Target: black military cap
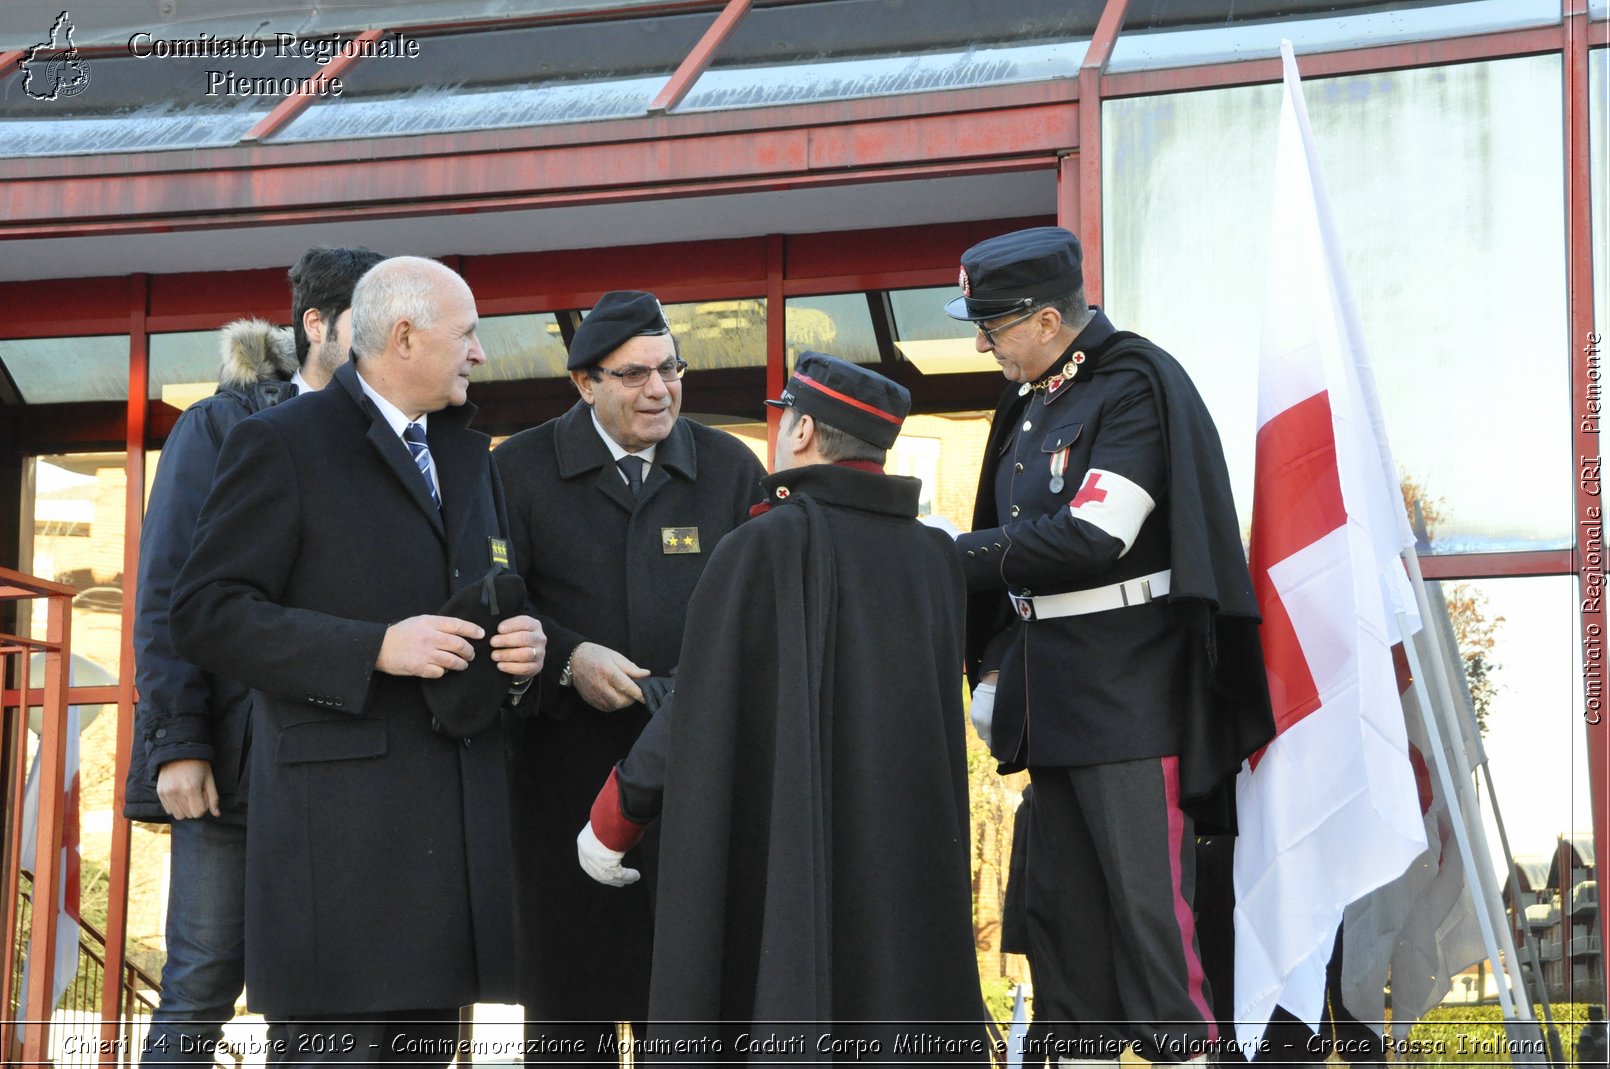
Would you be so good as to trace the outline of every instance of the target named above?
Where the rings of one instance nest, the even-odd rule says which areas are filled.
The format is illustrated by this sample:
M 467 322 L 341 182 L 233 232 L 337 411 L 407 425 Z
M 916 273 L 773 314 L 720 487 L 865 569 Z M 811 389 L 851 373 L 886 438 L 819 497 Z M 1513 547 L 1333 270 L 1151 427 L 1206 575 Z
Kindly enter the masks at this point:
M 524 613 L 527 593 L 522 577 L 497 565 L 482 580 L 458 591 L 438 611 L 438 615 L 467 620 L 480 626 L 484 632 L 482 639 L 472 641 L 475 656 L 463 671 L 448 671 L 441 678 L 421 680 L 421 687 L 436 730 L 454 739 L 467 739 L 490 727 L 497 720 L 514 678 L 500 670 L 493 659 L 490 639 L 503 619 Z
M 597 364 L 631 337 L 669 334 L 669 327 L 660 304 L 653 294 L 641 291 L 611 291 L 602 296 L 577 329 L 570 346 L 567 370 L 580 370 Z
M 959 282 L 963 294 L 947 304 L 945 311 L 954 319 L 973 321 L 995 318 L 1074 293 L 1082 284 L 1082 252 L 1077 236 L 1062 227 L 1039 227 L 1009 233 L 977 243 L 962 254 Z
M 834 356 L 808 350 L 797 359 L 794 371 L 779 400 L 767 400 L 765 404 L 782 408 L 791 407 L 886 450 L 893 445 L 911 405 L 910 391 L 886 377 Z

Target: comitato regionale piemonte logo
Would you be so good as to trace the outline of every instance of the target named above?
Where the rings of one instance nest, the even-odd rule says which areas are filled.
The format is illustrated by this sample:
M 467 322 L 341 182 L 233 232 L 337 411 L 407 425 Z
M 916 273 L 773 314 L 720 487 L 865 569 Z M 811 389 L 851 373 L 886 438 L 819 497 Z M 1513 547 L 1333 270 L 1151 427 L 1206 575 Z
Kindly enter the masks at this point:
M 24 92 L 33 99 L 54 101 L 83 92 L 89 84 L 88 66 L 81 58 L 73 42 L 74 28 L 68 11 L 63 10 L 50 29 L 49 39 L 26 50 L 19 64 Z

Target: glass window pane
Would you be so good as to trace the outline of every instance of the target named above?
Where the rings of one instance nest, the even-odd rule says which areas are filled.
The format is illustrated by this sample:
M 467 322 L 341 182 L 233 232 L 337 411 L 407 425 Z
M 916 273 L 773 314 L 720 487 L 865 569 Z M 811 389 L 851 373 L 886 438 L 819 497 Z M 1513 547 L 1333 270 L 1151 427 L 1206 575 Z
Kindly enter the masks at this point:
M 989 353 L 980 353 L 976 346 L 977 330 L 969 323 L 956 320 L 945 314 L 944 306 L 959 293 L 954 287 L 932 287 L 890 292 L 896 348 L 905 360 L 914 364 L 925 374 L 939 374 L 990 371 L 999 371 L 999 365 Z
M 972 512 L 980 466 L 988 437 L 992 413 L 987 411 L 966 411 L 939 415 L 908 415 L 899 439 L 891 450 L 887 469 L 890 473 L 913 476 L 923 480 L 919 514 L 940 519 L 962 531 L 971 529 Z
M 719 368 L 764 367 L 766 362 L 766 301 L 762 298 L 739 299 L 664 305 L 663 309 L 673 335 L 677 341 L 681 358 L 690 364 L 690 372 Z
M 1557 0 L 1387 0 L 1338 0 L 1301 7 L 1275 0 L 1187 6 L 1160 0 L 1144 0 L 1127 8 L 1125 28 L 1114 47 L 1108 70 L 1114 72 L 1234 61 L 1278 55 L 1281 38 L 1290 39 L 1298 56 L 1313 52 L 1373 46 L 1557 24 L 1560 10 Z
M 58 50 L 40 55 L 28 63 L 26 87 L 21 77 L 8 80 L 0 97 L 0 155 L 48 155 L 119 152 L 229 145 L 236 142 L 274 106 L 320 68 L 316 58 L 282 54 L 273 41 L 248 42 L 248 48 L 261 48 L 263 55 L 192 58 L 170 54 L 181 34 L 141 32 L 127 46 L 134 53 L 84 58 Z M 40 26 L 42 42 L 52 28 Z
M 552 378 L 563 378 L 566 374 L 567 354 L 556 317 L 551 313 L 485 317 L 479 321 L 477 333 L 487 357 L 486 363 L 474 369 L 471 376 L 473 382 Z
M 759 6 L 742 21 L 678 110 L 691 111 L 877 96 L 1076 76 L 1103 5 L 1095 0 L 1018 0 L 1005 15 L 999 5 L 978 0 L 925 0 L 921 19 L 904 0 L 823 0 L 817 3 Z
M 219 330 L 151 335 L 149 342 L 148 397 L 181 410 L 203 397 L 216 391 L 220 375 Z
M 1399 12 L 1431 7 L 1445 7 L 1460 0 L 1335 0 L 1309 4 L 1305 10 L 1286 0 L 1237 0 L 1233 2 L 1184 5 L 1168 0 L 1135 0 L 1126 7 L 1123 25 L 1123 34 L 1176 30 L 1187 28 L 1208 28 L 1269 22 L 1296 23 L 1306 19 L 1328 18 L 1351 14 L 1355 17 L 1383 11 Z
M 1428 594 L 1445 598 L 1478 714 L 1485 723 L 1483 743 L 1511 846 L 1517 857 L 1552 855 L 1557 836 L 1592 831 L 1587 768 L 1576 581 L 1572 576 L 1428 583 Z M 1482 793 L 1489 842 L 1500 865 L 1502 856 L 1484 783 Z
M 737 417 L 713 415 L 705 413 L 691 412 L 684 408 L 682 412 L 683 417 L 730 434 L 742 442 L 769 471 L 771 457 L 768 451 L 768 426 L 766 422 Z
M 1392 448 L 1405 476 L 1446 509 L 1434 552 L 1518 550 L 1569 546 L 1573 531 L 1572 481 L 1560 473 L 1571 470 L 1569 374 L 1565 306 L 1561 74 L 1557 55 L 1311 81 L 1305 95 L 1325 169 L 1343 250 L 1376 374 Z M 1259 344 L 1281 87 L 1274 85 L 1111 101 L 1104 108 L 1105 292 L 1114 323 L 1151 337 L 1185 364 L 1213 412 L 1228 458 L 1244 531 L 1251 509 Z
M 23 401 L 29 404 L 41 404 L 86 401 L 127 400 L 130 339 L 122 334 L 105 336 L 39 339 L 0 340 L 0 363 L 16 385 Z
M 810 297 L 791 297 L 786 299 L 786 366 L 791 370 L 798 355 L 808 350 L 823 352 L 860 364 L 878 364 L 880 359 L 866 293 L 855 293 Z
M 368 59 L 345 75 L 343 96 L 318 102 L 271 140 L 288 141 L 415 134 L 444 130 L 468 130 L 607 119 L 645 114 L 651 101 L 714 20 L 712 12 L 487 30 L 419 37 L 417 58 Z
M 118 681 L 122 646 L 121 615 L 124 587 L 126 457 L 122 452 L 31 457 L 26 472 L 32 491 L 31 509 L 23 512 L 22 570 L 69 585 L 77 591 L 71 605 L 71 654 L 68 680 L 72 686 L 110 686 Z M 115 704 L 77 705 L 80 731 L 79 798 L 84 920 L 98 927 L 104 923 L 112 830 L 115 825 L 113 798 L 116 783 L 117 718 Z M 24 624 L 37 637 L 46 634 L 48 600 L 30 599 Z M 43 684 L 43 654 L 32 657 L 33 685 Z

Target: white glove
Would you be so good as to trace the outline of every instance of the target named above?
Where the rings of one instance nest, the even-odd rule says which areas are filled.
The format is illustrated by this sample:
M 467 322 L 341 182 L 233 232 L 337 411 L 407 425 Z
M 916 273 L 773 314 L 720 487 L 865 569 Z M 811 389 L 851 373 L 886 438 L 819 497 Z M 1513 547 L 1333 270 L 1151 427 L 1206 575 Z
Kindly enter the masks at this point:
M 602 884 L 614 887 L 624 887 L 638 881 L 641 875 L 638 870 L 623 867 L 621 863 L 625 853 L 608 848 L 597 838 L 589 821 L 577 837 L 578 861 L 588 876 Z
M 979 683 L 973 693 L 970 710 L 970 719 L 978 735 L 987 747 L 991 744 L 991 730 L 995 697 L 997 687 L 995 682 Z

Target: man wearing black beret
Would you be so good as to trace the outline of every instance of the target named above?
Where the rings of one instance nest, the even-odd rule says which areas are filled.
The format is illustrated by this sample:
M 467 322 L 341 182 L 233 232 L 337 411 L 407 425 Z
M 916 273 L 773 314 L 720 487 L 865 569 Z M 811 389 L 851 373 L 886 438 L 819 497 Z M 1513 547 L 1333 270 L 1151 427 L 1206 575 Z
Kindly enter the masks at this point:
M 652 925 L 650 893 L 643 886 L 615 894 L 589 881 L 574 865 L 574 841 L 599 785 L 650 720 L 643 699 L 647 676 L 666 677 L 677 667 L 688 600 L 717 542 L 747 517 L 764 471 L 754 454 L 733 436 L 681 418 L 684 363 L 659 303 L 649 292 L 619 291 L 603 294 L 572 338 L 568 367 L 581 399 L 565 416 L 511 437 L 494 452 L 507 488 L 514 554 L 550 641 L 538 713 L 515 726 L 511 770 L 521 914 L 522 995 L 531 1057 L 554 1061 L 559 1039 L 581 1042 L 583 1050 L 560 1056 L 581 1064 L 609 1060 L 617 1021 L 643 1022 L 647 1009 Z M 633 859 L 652 868 L 652 841 Z
M 969 828 L 961 703 L 963 582 L 951 540 L 916 520 L 920 481 L 885 474 L 882 465 L 911 404 L 906 389 L 874 372 L 820 353 L 804 353 L 777 406 L 784 407 L 765 511 L 722 542 L 692 597 L 675 695 L 604 784 L 577 845 L 583 868 L 616 888 L 637 880 L 626 853 L 657 815 L 662 830 L 648 1052 L 699 1050 L 698 1060 L 752 1060 L 756 1051 L 795 1055 L 762 1060 L 837 1061 L 828 1039 L 877 1058 L 983 1063 L 987 1055 L 971 923 Z
M 1115 1065 L 1120 1044 L 1133 1043 L 1152 1061 L 1205 1060 L 1217 1036 L 1193 922 L 1194 833 L 1233 827 L 1233 777 L 1243 759 L 1269 740 L 1273 730 L 1257 628 L 1258 617 L 1217 432 L 1189 377 L 1173 358 L 1145 338 L 1119 330 L 1085 300 L 1079 240 L 1065 228 L 1040 227 L 985 240 L 962 254 L 961 294 L 946 307 L 951 316 L 977 325 L 977 350 L 992 353 L 1011 384 L 997 407 L 975 504 L 974 531 L 957 539 L 969 590 L 968 669 L 976 683 L 972 719 L 1004 772 L 1029 769 L 1034 791 L 1025 867 L 1027 931 L 1036 998 L 1031 1054 Z

